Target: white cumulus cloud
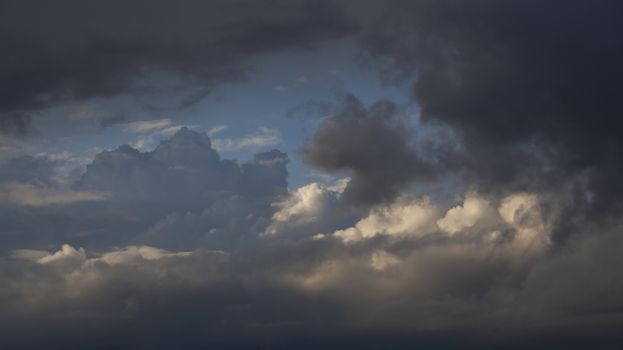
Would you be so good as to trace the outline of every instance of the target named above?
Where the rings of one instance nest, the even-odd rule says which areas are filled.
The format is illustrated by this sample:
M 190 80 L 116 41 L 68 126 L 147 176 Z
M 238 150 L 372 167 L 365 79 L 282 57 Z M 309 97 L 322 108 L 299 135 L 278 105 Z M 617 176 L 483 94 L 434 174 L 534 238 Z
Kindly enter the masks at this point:
M 340 230 L 334 232 L 334 235 L 346 243 L 351 243 L 379 235 L 402 236 L 420 236 L 434 231 L 438 208 L 429 198 L 425 197 L 424 198 L 412 199 L 403 198 L 390 205 L 382 205 L 372 209 L 368 216 L 357 222 L 355 226 Z
M 454 207 L 447 211 L 446 215 L 437 221 L 437 225 L 443 230 L 451 234 L 456 233 L 466 228 L 472 227 L 480 220 L 491 218 L 496 213 L 488 200 L 475 194 L 468 194 L 465 199 L 462 205 Z
M 311 183 L 291 192 L 285 200 L 274 204 L 279 210 L 273 215 L 271 223 L 262 235 L 275 235 L 285 231 L 316 223 L 321 223 L 326 220 L 329 220 L 328 216 L 332 214 L 332 211 L 336 206 L 339 195 L 344 189 L 345 185 L 341 185 L 347 180 L 339 180 L 336 185 L 328 187 L 319 183 Z

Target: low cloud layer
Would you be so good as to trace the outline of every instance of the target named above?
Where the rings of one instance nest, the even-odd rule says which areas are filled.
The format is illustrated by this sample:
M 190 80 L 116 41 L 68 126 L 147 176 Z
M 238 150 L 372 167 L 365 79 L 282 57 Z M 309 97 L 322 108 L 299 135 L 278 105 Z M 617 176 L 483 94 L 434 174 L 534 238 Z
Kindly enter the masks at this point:
M 445 209 L 428 199 L 398 200 L 389 206 L 381 205 L 354 226 L 361 234 L 357 236 L 342 234 L 350 228 L 323 237 L 270 235 L 246 248 L 242 245 L 230 252 L 201 249 L 171 251 L 150 246 L 136 245 L 104 251 L 91 251 L 65 244 L 57 251 L 15 250 L 3 259 L 2 272 L 8 281 L 0 296 L 6 311 L 1 318 L 9 344 L 26 344 L 18 339 L 33 326 L 20 317 L 33 317 L 44 323 L 55 320 L 54 330 L 64 333 L 76 328 L 102 346 L 128 346 L 136 341 L 137 333 L 159 330 L 164 337 L 143 337 L 136 345 L 166 347 L 171 344 L 209 344 L 236 347 L 261 339 L 271 347 L 314 334 L 315 341 L 330 344 L 335 331 L 357 334 L 381 329 L 392 335 L 389 339 L 382 331 L 372 343 L 401 340 L 415 344 L 460 330 L 472 332 L 471 336 L 454 333 L 455 338 L 493 348 L 512 338 L 518 347 L 532 346 L 548 339 L 542 335 L 573 331 L 568 337 L 572 341 L 592 340 L 611 330 L 619 318 L 602 314 L 601 309 L 616 307 L 621 288 L 608 264 L 619 262 L 620 238 L 613 232 L 605 233 L 599 238 L 579 238 L 562 249 L 555 250 L 550 241 L 552 225 L 541 210 L 544 199 L 535 194 L 520 193 L 497 199 L 486 199 L 470 192 L 459 205 Z M 485 200 L 492 209 L 470 217 L 460 230 L 441 229 L 438 224 L 449 217 L 458 222 L 457 208 L 468 208 Z M 119 322 L 133 333 L 119 333 L 113 338 L 77 325 L 77 321 L 85 325 L 104 321 L 106 325 Z M 79 347 L 81 338 L 77 335 L 64 338 L 69 347 Z M 43 333 L 41 338 L 28 341 L 34 346 L 51 339 L 52 333 Z M 602 330 L 587 327 L 595 322 L 603 323 Z M 296 216 L 294 230 L 304 225 Z M 175 321 L 169 318 L 172 311 L 176 313 Z M 279 214 L 273 220 L 284 222 Z

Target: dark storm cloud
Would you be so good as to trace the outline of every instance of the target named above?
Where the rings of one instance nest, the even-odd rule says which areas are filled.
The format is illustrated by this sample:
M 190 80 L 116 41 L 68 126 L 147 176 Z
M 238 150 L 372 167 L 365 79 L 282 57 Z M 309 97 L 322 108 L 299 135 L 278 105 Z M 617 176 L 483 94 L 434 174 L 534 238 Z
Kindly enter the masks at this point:
M 417 155 L 410 139 L 409 123 L 399 112 L 398 107 L 392 101 L 379 101 L 369 107 L 364 106 L 357 98 L 351 95 L 345 95 L 342 107 L 337 112 L 326 119 L 314 135 L 309 145 L 301 150 L 305 162 L 326 171 L 343 171 L 352 176 L 344 193 L 344 198 L 358 205 L 369 205 L 393 199 L 399 191 L 412 181 L 419 179 L 424 180 L 432 178 L 434 174 L 431 166 Z
M 68 101 L 110 97 L 125 93 L 146 93 L 167 91 L 165 86 L 183 93 L 185 104 L 191 103 L 206 95 L 214 85 L 221 82 L 240 80 L 249 66 L 248 58 L 256 54 L 292 48 L 308 48 L 323 40 L 340 37 L 353 31 L 354 25 L 339 7 L 326 1 L 179 1 L 112 1 L 104 3 L 65 0 L 52 3 L 44 1 L 4 1 L 0 7 L 0 46 L 3 53 L 0 59 L 0 131 L 26 132 L 29 125 L 29 113 Z M 153 87 L 156 80 L 160 88 Z
M 617 15 L 623 9 L 619 1 L 590 2 L 586 1 L 399 1 L 392 2 L 384 17 L 368 30 L 364 43 L 367 56 L 389 80 L 413 80 L 412 90 L 414 98 L 422 108 L 422 121 L 430 123 L 442 123 L 451 126 L 462 138 L 468 153 L 462 161 L 473 182 L 479 182 L 485 190 L 511 185 L 526 188 L 537 186 L 552 187 L 575 176 L 583 177 L 596 205 L 617 203 L 623 193 L 623 183 L 617 175 L 622 169 L 618 156 L 623 150 L 619 133 L 623 126 L 621 120 L 620 83 L 623 79 L 623 70 L 620 62 L 623 57 L 622 23 Z

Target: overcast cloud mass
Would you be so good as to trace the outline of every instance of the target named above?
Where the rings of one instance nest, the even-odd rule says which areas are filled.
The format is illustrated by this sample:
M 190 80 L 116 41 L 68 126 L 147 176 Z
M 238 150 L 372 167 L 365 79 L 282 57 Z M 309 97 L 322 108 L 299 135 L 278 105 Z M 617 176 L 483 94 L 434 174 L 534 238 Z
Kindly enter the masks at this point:
M 551 0 L 279 1 L 71 1 L 3 0 L 0 7 L 0 349 L 321 349 L 623 349 L 623 161 L 621 86 L 623 79 L 623 3 L 616 1 Z

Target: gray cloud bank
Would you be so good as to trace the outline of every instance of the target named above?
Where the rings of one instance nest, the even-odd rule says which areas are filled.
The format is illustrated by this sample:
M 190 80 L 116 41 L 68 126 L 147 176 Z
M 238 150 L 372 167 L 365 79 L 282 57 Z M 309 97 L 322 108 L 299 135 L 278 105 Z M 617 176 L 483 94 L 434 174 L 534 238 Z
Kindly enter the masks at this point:
M 614 265 L 620 262 L 621 237 L 614 231 L 597 238 L 580 237 L 554 253 L 550 246 L 551 224 L 542 214 L 538 195 L 518 194 L 497 201 L 471 194 L 461 205 L 444 210 L 428 199 L 401 200 L 389 207 L 379 207 L 352 227 L 375 234 L 344 242 L 343 230 L 317 238 L 268 237 L 257 243 L 228 252 L 203 249 L 170 251 L 139 244 L 102 251 L 90 251 L 64 244 L 58 251 L 15 250 L 3 258 L 0 272 L 5 283 L 1 289 L 3 343 L 13 347 L 31 347 L 62 340 L 64 348 L 104 347 L 151 348 L 220 346 L 233 347 L 325 347 L 432 346 L 451 349 L 459 343 L 468 348 L 587 348 L 615 348 L 621 340 L 615 335 L 621 320 L 617 312 L 623 287 Z

